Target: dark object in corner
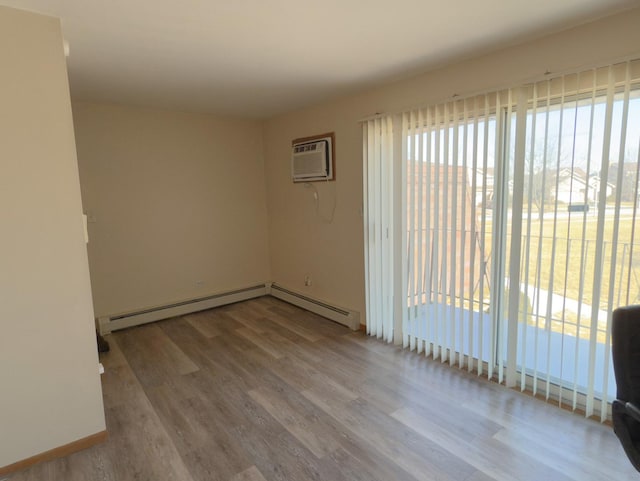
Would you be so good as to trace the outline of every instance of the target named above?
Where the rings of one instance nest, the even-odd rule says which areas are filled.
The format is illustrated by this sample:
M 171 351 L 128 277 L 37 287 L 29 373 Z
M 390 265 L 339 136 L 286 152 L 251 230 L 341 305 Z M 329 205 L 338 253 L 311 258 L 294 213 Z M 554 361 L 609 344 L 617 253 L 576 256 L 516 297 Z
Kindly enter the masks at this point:
M 102 353 L 103 352 L 108 352 L 110 349 L 109 343 L 96 331 L 97 340 L 98 352 Z
M 617 399 L 613 401 L 612 414 L 614 431 L 619 439 L 626 454 L 636 470 L 640 471 L 640 305 L 617 308 L 613 313 L 612 322 L 612 354 L 617 390 Z

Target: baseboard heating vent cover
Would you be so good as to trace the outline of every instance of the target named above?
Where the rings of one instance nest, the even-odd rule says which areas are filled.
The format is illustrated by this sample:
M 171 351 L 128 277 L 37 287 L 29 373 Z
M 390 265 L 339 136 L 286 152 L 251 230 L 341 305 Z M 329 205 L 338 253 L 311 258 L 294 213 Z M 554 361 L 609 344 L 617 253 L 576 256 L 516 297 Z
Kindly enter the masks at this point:
M 254 286 L 178 302 L 168 305 L 145 309 L 123 314 L 102 317 L 98 318 L 98 325 L 100 333 L 104 335 L 117 330 L 195 312 L 263 296 L 267 294 L 267 288 L 265 284 L 262 284 Z
M 307 310 L 334 321 L 346 326 L 353 330 L 358 330 L 360 327 L 360 313 L 352 310 L 332 305 L 290 290 L 273 283 L 268 287 L 268 294 L 279 299 Z

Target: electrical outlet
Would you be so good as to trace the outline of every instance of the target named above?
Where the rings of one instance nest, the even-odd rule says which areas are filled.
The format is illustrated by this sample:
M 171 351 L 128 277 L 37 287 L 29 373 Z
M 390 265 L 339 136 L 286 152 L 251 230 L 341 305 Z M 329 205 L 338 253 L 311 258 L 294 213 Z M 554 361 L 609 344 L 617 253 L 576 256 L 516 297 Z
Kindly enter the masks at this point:
M 308 287 L 308 286 L 312 286 L 312 279 L 311 275 L 305 275 L 304 284 L 304 285 Z

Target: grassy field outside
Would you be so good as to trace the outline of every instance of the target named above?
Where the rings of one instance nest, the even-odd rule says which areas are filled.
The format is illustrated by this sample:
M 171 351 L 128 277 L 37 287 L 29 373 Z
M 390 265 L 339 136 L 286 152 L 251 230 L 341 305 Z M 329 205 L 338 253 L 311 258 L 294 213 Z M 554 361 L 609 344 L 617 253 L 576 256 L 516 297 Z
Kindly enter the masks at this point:
M 597 342 L 605 343 L 608 313 L 619 306 L 640 302 L 640 232 L 636 232 L 632 205 L 623 205 L 617 224 L 617 237 L 614 242 L 615 219 L 613 207 L 608 205 L 604 216 L 602 249 L 598 248 L 598 212 L 594 207 L 588 212 L 568 212 L 567 206 L 561 204 L 555 214 L 551 205 L 545 206 L 545 215 L 542 220 L 536 211 L 528 218 L 523 218 L 520 265 L 520 320 L 536 327 L 585 339 L 590 339 L 593 309 L 595 309 Z M 462 248 L 462 236 L 447 232 L 441 243 L 454 239 L 458 242 L 456 253 L 457 258 L 464 251 L 464 261 L 469 262 L 473 248 L 476 255 L 472 271 L 465 271 L 465 276 L 472 276 L 471 281 L 464 283 L 464 289 L 459 288 L 453 297 L 446 288 L 450 285 L 452 268 L 444 275 L 437 268 L 431 273 L 424 273 L 423 288 L 417 303 L 440 302 L 448 305 L 455 302 L 457 306 L 471 311 L 488 312 L 492 288 L 491 281 L 493 226 L 491 211 L 487 210 L 487 219 L 477 218 L 475 235 L 467 229 Z M 451 263 L 452 249 L 441 249 L 434 265 L 450 267 Z M 505 266 L 505 276 L 509 271 L 508 261 L 511 245 L 511 220 L 506 225 L 507 238 Z M 422 262 L 427 263 L 426 233 L 422 241 Z M 432 275 L 430 295 L 425 290 L 428 275 Z M 416 287 L 421 271 L 418 265 L 414 274 Z M 485 236 L 481 238 L 481 222 L 484 221 Z M 414 262 L 418 260 L 419 247 L 416 247 Z M 595 268 L 599 257 L 600 269 Z M 596 295 L 600 302 L 594 306 Z M 455 271 L 456 279 L 461 274 Z
M 523 219 L 523 230 L 521 260 L 521 281 L 530 297 L 528 306 L 521 306 L 522 310 L 526 309 L 528 322 L 546 329 L 547 316 L 546 305 L 533 307 L 536 293 L 543 292 L 554 299 L 550 321 L 552 330 L 589 339 L 592 319 L 592 308 L 597 309 L 598 342 L 605 342 L 607 312 L 619 306 L 640 302 L 640 233 L 636 232 L 632 208 L 624 208 L 617 223 L 618 233 L 614 242 L 614 230 L 616 226 L 612 209 L 605 212 L 600 272 L 596 272 L 598 216 L 595 210 L 586 214 L 565 212 L 540 220 L 536 212 L 528 221 Z M 598 305 L 594 307 L 594 296 L 600 288 Z M 507 241 L 510 248 L 511 239 L 509 235 Z
M 605 218 L 603 252 L 601 267 L 602 276 L 594 279 L 596 264 L 597 215 L 587 214 L 586 218 L 579 216 L 556 219 L 532 220 L 529 235 L 523 235 L 523 254 L 526 254 L 527 243 L 529 251 L 528 276 L 526 282 L 582 302 L 592 305 L 595 284 L 600 282 L 601 290 L 600 298 L 606 300 L 613 280 L 613 302 L 617 304 L 632 302 L 640 298 L 640 232 L 634 238 L 632 215 L 622 215 L 618 227 L 618 235 L 615 244 L 613 237 L 614 226 L 613 217 Z M 615 258 L 615 274 L 611 278 L 611 265 Z M 522 266 L 522 273 L 526 268 L 523 261 Z

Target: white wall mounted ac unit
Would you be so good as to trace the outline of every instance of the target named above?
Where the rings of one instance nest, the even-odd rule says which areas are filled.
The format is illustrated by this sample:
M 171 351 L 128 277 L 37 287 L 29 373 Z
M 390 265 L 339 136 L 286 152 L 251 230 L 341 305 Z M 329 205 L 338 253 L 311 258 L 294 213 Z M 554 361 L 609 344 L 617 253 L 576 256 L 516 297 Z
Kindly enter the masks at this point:
M 291 173 L 293 182 L 304 182 L 333 180 L 335 175 L 334 162 L 334 134 L 330 133 L 312 137 L 297 139 L 292 142 L 292 156 Z

